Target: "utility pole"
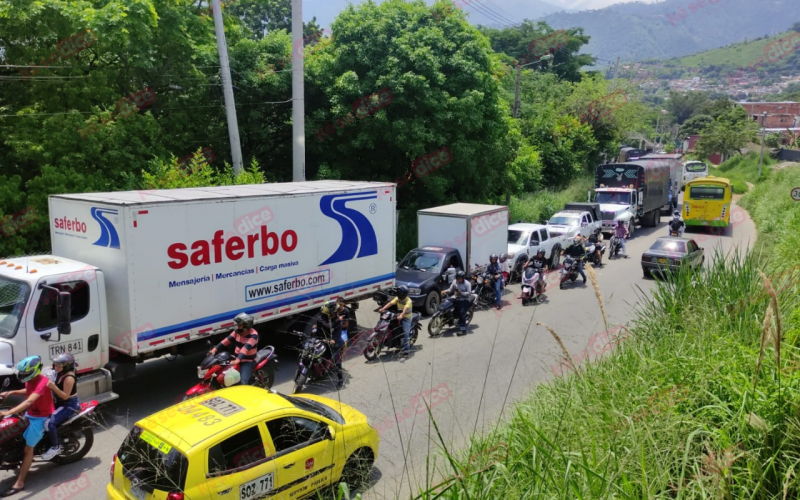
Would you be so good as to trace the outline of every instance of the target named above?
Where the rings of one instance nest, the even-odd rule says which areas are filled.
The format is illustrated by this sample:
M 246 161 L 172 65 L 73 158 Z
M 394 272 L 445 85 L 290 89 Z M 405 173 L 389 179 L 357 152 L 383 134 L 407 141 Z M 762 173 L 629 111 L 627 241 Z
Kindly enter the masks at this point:
M 212 6 L 221 71 L 223 90 L 231 148 L 234 176 L 238 176 L 242 168 L 242 157 L 238 127 L 228 56 L 220 3 L 220 0 L 212 0 Z
M 521 72 L 522 67 L 528 66 L 534 64 L 544 61 L 551 61 L 550 66 L 552 69 L 552 64 L 553 54 L 548 54 L 543 56 L 539 60 L 523 65 L 518 65 L 517 70 L 515 84 L 515 96 L 512 115 L 514 119 L 518 118 L 518 114 L 520 106 L 519 93 L 519 88 Z
M 620 62 L 620 56 L 618 56 L 615 68 L 614 76 L 612 81 L 611 88 L 612 93 L 615 87 L 615 83 L 617 78 Z
M 759 165 L 758 178 L 760 179 L 762 172 L 763 158 L 764 150 L 764 146 L 766 131 L 766 121 L 767 113 L 768 112 L 764 111 L 762 121 L 761 146 L 760 161 Z
M 300 182 L 305 181 L 305 138 L 304 101 L 304 51 L 302 9 L 302 0 L 292 0 L 292 94 L 293 169 L 293 182 Z

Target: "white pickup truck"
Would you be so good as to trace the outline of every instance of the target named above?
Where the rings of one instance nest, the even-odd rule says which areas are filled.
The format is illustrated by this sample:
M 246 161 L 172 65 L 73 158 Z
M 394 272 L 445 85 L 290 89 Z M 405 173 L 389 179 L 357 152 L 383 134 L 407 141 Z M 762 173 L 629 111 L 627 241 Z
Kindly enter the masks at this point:
M 565 236 L 553 234 L 548 226 L 539 224 L 517 223 L 508 227 L 508 258 L 513 264 L 509 276 L 509 283 L 520 277 L 524 264 L 540 250 L 545 250 L 545 256 L 552 270 L 560 264 L 560 251 L 569 245 Z
M 569 203 L 565 205 L 565 209 L 554 214 L 547 223 L 551 235 L 558 237 L 563 237 L 567 240 L 572 239 L 577 233 L 586 238 L 591 234 L 600 234 L 602 227 L 602 222 L 600 214 L 600 205 L 596 203 Z

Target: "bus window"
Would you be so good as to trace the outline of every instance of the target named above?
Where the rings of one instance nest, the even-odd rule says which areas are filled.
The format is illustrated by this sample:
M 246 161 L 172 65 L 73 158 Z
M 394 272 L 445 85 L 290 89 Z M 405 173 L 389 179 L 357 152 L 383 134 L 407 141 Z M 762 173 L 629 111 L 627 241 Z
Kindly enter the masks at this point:
M 689 198 L 695 200 L 725 200 L 725 187 L 696 186 L 691 186 L 690 189 Z

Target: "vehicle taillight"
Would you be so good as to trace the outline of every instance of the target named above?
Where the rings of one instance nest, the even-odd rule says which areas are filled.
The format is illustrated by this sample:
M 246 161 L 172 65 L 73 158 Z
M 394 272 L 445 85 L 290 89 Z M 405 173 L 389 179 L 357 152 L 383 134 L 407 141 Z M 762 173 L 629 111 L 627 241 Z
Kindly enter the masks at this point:
M 184 493 L 182 492 L 172 492 L 167 495 L 167 500 L 184 500 Z
M 110 469 L 110 483 L 114 484 L 114 479 L 115 467 L 117 455 L 116 454 L 113 456 L 112 463 Z

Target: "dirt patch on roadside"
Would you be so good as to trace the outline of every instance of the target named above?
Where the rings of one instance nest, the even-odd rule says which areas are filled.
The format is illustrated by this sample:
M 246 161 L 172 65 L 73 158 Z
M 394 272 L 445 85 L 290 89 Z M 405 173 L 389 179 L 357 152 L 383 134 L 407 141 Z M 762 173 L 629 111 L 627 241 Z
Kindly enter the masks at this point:
M 800 166 L 800 163 L 794 162 L 783 162 L 770 167 L 774 170 L 781 170 L 790 167 L 796 167 Z

